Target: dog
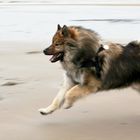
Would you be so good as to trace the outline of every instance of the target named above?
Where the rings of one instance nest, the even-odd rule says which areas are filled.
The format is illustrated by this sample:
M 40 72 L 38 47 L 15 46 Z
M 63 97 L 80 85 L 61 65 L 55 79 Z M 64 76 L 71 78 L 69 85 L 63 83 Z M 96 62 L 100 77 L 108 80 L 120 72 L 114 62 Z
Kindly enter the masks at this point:
M 139 90 L 140 76 L 140 43 L 135 41 L 128 44 L 128 45 L 124 46 L 120 44 L 109 43 L 107 44 L 102 44 L 101 38 L 99 36 L 96 32 L 82 27 L 72 26 L 68 26 L 64 25 L 62 28 L 59 24 L 57 30 L 52 40 L 52 45 L 48 48 L 43 51 L 47 55 L 53 55 L 50 61 L 55 62 L 60 61 L 62 66 L 65 71 L 64 78 L 64 82 L 62 87 L 52 102 L 47 108 L 43 108 L 39 109 L 39 110 L 42 115 L 46 115 L 51 113 L 58 109 L 62 106 L 67 109 L 71 107 L 77 99 L 88 95 L 92 93 L 96 93 L 100 91 L 105 90 L 120 88 L 126 87 L 132 85 L 138 85 L 134 87 Z

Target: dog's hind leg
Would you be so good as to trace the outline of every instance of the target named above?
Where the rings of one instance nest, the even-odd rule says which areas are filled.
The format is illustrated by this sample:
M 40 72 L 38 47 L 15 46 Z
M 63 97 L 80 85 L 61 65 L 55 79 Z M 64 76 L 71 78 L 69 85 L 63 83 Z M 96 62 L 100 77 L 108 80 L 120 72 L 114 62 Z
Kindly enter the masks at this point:
M 64 105 L 63 107 L 66 109 L 70 108 L 71 106 L 72 108 L 73 103 L 78 99 L 85 96 L 90 94 L 93 93 L 97 92 L 98 91 L 98 87 L 94 86 L 89 86 L 87 85 L 83 86 L 77 85 L 73 87 L 66 93 Z
M 51 113 L 60 108 L 63 103 L 64 103 L 65 95 L 68 90 L 74 86 L 74 84 L 69 77 L 67 77 L 66 73 L 64 76 L 64 81 L 62 86 L 60 90 L 52 102 L 47 108 L 43 108 L 39 109 L 39 112 L 43 115 L 51 114 Z

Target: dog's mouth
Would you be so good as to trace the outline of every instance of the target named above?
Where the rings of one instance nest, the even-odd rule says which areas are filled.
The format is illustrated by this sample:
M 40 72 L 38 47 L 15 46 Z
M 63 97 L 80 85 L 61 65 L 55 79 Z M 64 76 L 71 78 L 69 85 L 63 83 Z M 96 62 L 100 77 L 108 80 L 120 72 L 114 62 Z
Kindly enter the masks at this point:
M 61 53 L 56 53 L 58 54 L 54 54 L 50 59 L 50 60 L 52 63 L 56 62 L 60 60 L 63 60 L 63 55 L 65 54 Z

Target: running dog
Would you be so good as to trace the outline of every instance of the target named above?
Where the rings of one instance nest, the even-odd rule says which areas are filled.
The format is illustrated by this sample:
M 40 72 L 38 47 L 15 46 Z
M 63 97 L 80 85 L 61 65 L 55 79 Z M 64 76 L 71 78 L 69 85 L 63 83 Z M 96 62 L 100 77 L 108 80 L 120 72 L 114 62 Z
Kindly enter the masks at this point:
M 89 94 L 98 92 L 98 91 L 124 87 L 137 83 L 140 83 L 140 45 L 138 42 L 134 42 L 130 43 L 125 47 L 119 44 L 105 44 L 105 45 L 101 43 L 101 39 L 97 33 L 91 30 L 82 27 L 76 26 L 68 26 L 64 25 L 62 28 L 59 24 L 57 30 L 53 37 L 51 46 L 44 50 L 45 55 L 52 55 L 51 62 L 55 62 L 60 61 L 63 68 L 65 70 L 63 86 L 62 87 L 52 102 L 47 108 L 43 108 L 39 109 L 39 110 L 42 115 L 46 115 L 51 113 L 58 109 L 63 105 L 64 108 L 70 108 L 76 100 Z

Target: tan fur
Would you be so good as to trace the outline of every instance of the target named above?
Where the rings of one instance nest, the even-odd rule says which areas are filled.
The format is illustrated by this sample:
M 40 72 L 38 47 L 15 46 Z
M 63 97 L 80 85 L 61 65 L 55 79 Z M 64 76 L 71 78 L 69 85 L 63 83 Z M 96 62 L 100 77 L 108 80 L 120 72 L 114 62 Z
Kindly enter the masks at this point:
M 77 40 L 79 36 L 79 34 L 78 30 L 73 27 L 69 29 L 71 35 L 71 39 L 72 38 L 75 40 Z
M 65 96 L 65 102 L 64 107 L 67 108 L 71 107 L 76 100 L 80 98 L 88 95 L 92 93 L 95 93 L 100 89 L 101 85 L 101 81 L 97 79 L 88 73 L 85 73 L 84 77 L 84 81 L 83 79 L 84 83 L 81 85 L 77 85 L 73 86 L 70 90 L 68 90 Z

